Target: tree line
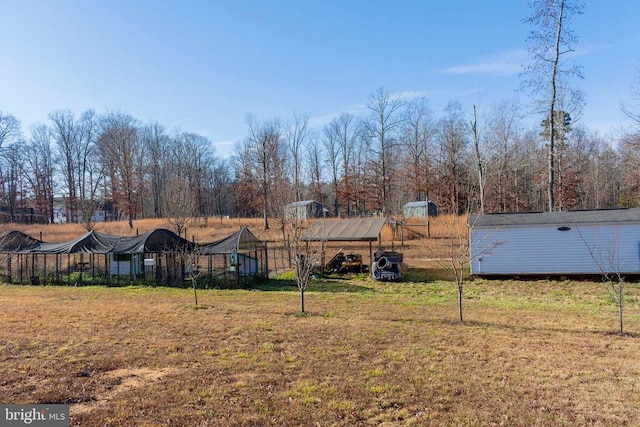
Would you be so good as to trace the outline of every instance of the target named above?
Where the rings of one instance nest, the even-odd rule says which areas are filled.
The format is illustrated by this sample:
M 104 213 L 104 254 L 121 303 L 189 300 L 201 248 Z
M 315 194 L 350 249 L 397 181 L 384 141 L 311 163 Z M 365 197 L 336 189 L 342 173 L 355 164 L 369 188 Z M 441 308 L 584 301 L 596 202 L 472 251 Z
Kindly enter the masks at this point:
M 483 114 L 480 123 L 458 102 L 450 102 L 439 118 L 434 115 L 424 97 L 411 99 L 381 88 L 369 95 L 366 115 L 343 113 L 319 128 L 311 128 L 308 117 L 296 115 L 287 120 L 246 118 L 247 136 L 235 143 L 233 156 L 224 159 L 218 156 L 210 140 L 193 132 L 168 131 L 159 123 L 144 124 L 127 113 L 86 111 L 78 116 L 68 109 L 51 112 L 47 122 L 33 125 L 25 132 L 18 119 L 9 114 L 0 114 L 0 201 L 8 210 L 31 206 L 53 223 L 54 198 L 64 196 L 69 222 L 87 222 L 97 210 L 108 211 L 110 219 L 124 219 L 153 218 L 224 215 L 248 217 L 264 216 L 266 228 L 269 218 L 281 218 L 284 205 L 293 201 L 312 199 L 322 202 L 333 216 L 399 215 L 407 201 L 433 200 L 442 212 L 457 213 L 480 211 L 481 195 L 485 212 L 548 211 L 548 152 L 545 135 L 549 132 L 548 120 L 541 118 L 539 126 L 527 129 L 518 103 L 506 101 L 496 104 Z M 640 173 L 640 133 L 630 132 L 611 140 L 572 123 L 570 113 L 560 111 L 556 125 L 554 165 L 555 210 L 639 206 Z

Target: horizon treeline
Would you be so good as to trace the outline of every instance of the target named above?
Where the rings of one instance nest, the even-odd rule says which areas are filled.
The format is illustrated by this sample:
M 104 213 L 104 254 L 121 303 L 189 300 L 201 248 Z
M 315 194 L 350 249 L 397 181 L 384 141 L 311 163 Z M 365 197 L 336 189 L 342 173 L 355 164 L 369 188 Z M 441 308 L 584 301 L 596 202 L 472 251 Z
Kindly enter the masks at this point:
M 252 217 L 275 218 L 283 217 L 283 207 L 289 202 L 312 199 L 322 202 L 332 216 L 401 215 L 404 203 L 431 199 L 442 213 L 480 212 L 481 198 L 485 213 L 636 207 L 640 200 L 640 130 L 605 137 L 575 123 L 569 113 L 559 112 L 556 127 L 560 129 L 555 164 L 555 207 L 547 206 L 547 167 L 545 133 L 548 121 L 541 115 L 537 125 L 526 124 L 520 105 L 513 101 L 504 101 L 475 116 L 475 107 L 451 101 L 438 117 L 431 111 L 427 98 L 407 98 L 380 88 L 369 95 L 366 113 L 359 115 L 344 112 L 321 127 L 311 127 L 308 116 L 294 115 L 288 119 L 275 118 L 260 120 L 247 115 L 247 135 L 235 143 L 232 156 L 221 159 L 209 138 L 188 131 L 169 131 L 158 122 L 144 123 L 123 112 L 96 113 L 93 109 L 77 114 L 67 109 L 54 111 L 42 122 L 24 129 L 18 118 L 0 111 L 0 204 L 11 213 L 32 206 L 50 222 L 54 221 L 54 199 L 64 198 L 68 222 L 86 222 L 98 211 L 108 212 L 107 219 L 124 219 L 163 218 L 222 215 Z

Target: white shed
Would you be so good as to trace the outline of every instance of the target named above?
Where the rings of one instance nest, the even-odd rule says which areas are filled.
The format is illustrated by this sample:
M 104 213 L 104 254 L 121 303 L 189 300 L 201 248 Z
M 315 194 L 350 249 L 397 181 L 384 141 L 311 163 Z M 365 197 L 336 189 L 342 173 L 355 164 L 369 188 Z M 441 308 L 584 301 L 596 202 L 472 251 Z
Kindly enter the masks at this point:
M 471 274 L 482 276 L 529 276 L 600 275 L 606 273 L 619 273 L 625 275 L 640 275 L 640 209 L 614 209 L 606 210 L 500 214 L 488 214 L 469 217 L 470 258 Z

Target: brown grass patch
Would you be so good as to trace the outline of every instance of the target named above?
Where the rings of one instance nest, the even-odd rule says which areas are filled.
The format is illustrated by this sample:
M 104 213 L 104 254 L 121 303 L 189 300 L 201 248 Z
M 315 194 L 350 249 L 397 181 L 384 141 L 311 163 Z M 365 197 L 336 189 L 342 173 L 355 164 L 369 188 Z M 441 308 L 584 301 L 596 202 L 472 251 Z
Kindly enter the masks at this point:
M 199 299 L 208 309 L 195 310 L 190 290 L 150 288 L 130 288 L 1 286 L 0 401 L 6 403 L 71 403 L 71 425 L 139 426 L 144 425 L 208 426 L 251 425 L 633 425 L 640 419 L 640 367 L 637 363 L 638 338 L 611 334 L 616 328 L 616 313 L 603 284 L 584 282 L 554 282 L 472 281 L 465 287 L 466 324 L 457 323 L 455 284 L 439 281 L 387 284 L 355 279 L 313 283 L 307 293 L 308 316 L 295 316 L 299 297 L 294 288 L 274 283 L 270 291 L 199 291 Z M 629 284 L 626 327 L 632 333 L 640 332 L 639 287 Z

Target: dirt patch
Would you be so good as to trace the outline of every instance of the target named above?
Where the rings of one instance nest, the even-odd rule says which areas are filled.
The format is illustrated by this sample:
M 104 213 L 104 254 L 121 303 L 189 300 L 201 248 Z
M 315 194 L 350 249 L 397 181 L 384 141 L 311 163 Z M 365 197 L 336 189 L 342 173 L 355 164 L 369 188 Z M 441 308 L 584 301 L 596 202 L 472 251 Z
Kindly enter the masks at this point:
M 124 369 L 119 369 L 107 372 L 103 374 L 101 379 L 105 382 L 115 382 L 115 385 L 104 392 L 96 396 L 94 401 L 75 404 L 70 405 L 70 412 L 75 415 L 89 412 L 97 408 L 108 404 L 114 397 L 120 393 L 154 382 L 175 370 L 174 368 L 154 369 L 144 368 Z

